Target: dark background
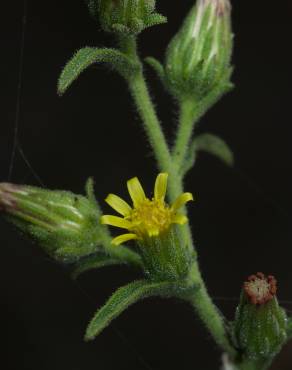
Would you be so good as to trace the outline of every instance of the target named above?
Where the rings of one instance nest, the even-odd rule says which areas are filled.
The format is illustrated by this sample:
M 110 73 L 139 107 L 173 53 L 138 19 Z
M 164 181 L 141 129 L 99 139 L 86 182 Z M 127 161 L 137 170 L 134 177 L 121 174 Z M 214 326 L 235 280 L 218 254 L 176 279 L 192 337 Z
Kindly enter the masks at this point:
M 186 181 L 186 189 L 193 192 L 199 200 L 190 207 L 190 215 L 200 256 L 201 266 L 211 294 L 227 316 L 232 318 L 240 287 L 246 276 L 259 270 L 276 276 L 279 282 L 279 298 L 287 309 L 292 309 L 292 260 L 292 189 L 291 102 L 291 22 L 292 6 L 289 0 L 271 1 L 233 0 L 235 40 L 234 63 L 236 67 L 233 78 L 236 88 L 210 111 L 200 123 L 197 132 L 213 132 L 225 139 L 235 152 L 236 168 L 228 168 L 215 158 L 203 153 Z M 116 288 L 138 276 L 125 268 L 110 268 L 86 274 L 74 283 L 64 268 L 53 262 L 35 246 L 25 241 L 1 219 L 0 224 L 1 265 L 0 272 L 1 296 L 1 368 L 8 370 L 85 370 L 94 369 L 148 370 L 181 369 L 214 370 L 219 368 L 220 353 L 190 308 L 178 302 L 153 299 L 135 305 L 122 315 L 93 342 L 88 344 L 82 341 L 85 327 L 92 314 Z M 150 148 L 122 79 L 102 68 L 85 72 L 62 99 L 56 96 L 56 82 L 62 67 L 76 49 L 86 45 L 110 45 L 110 39 L 102 34 L 90 18 L 82 0 L 46 1 L 28 0 L 18 141 L 28 161 L 46 187 L 82 192 L 87 176 L 95 176 L 97 197 L 102 200 L 109 191 L 126 196 L 125 180 L 137 174 L 149 192 L 157 172 Z M 0 180 L 39 185 L 38 181 L 17 151 L 12 176 L 8 178 L 15 120 L 23 3 L 19 0 L 1 4 L 1 99 Z M 141 55 L 153 55 L 162 59 L 166 45 L 194 1 L 179 1 L 159 0 L 158 4 L 161 12 L 169 17 L 169 23 L 145 32 L 141 38 Z M 176 109 L 151 71 L 146 71 L 152 86 L 152 94 L 169 137 L 174 132 Z M 291 344 L 279 355 L 274 370 L 292 369 Z

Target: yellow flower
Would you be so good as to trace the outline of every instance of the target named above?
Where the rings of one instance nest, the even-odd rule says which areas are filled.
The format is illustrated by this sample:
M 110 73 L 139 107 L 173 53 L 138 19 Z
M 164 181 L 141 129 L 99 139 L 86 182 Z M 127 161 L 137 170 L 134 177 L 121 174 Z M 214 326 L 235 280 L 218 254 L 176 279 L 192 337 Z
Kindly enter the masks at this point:
M 101 223 L 129 230 L 130 233 L 123 234 L 113 239 L 112 244 L 119 245 L 124 242 L 134 239 L 143 240 L 144 238 L 158 236 L 168 230 L 172 224 L 177 224 L 184 225 L 187 221 L 187 217 L 176 211 L 189 201 L 194 200 L 191 193 L 182 193 L 171 206 L 167 205 L 165 201 L 168 173 L 160 173 L 156 179 L 154 190 L 154 196 L 151 200 L 147 198 L 141 185 L 137 177 L 130 179 L 127 183 L 128 190 L 133 203 L 133 208 L 121 198 L 113 194 L 109 194 L 105 201 L 116 211 L 124 217 L 120 217 L 109 215 L 104 215 L 101 219 Z

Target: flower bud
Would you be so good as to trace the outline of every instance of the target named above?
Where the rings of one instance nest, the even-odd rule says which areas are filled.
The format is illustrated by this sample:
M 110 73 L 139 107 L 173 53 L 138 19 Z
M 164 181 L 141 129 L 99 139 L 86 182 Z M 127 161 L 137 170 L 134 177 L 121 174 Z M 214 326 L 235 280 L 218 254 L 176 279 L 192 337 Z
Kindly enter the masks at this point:
M 196 5 L 192 8 L 185 21 L 182 27 L 169 44 L 166 56 L 165 69 L 165 82 L 168 89 L 176 98 L 180 99 L 186 97 L 191 97 L 198 101 L 209 95 L 215 88 L 220 88 L 224 92 L 231 88 L 230 78 L 232 69 L 230 64 L 231 60 L 233 35 L 231 29 L 231 8 L 229 0 L 197 0 Z
M 0 186 L 0 210 L 6 214 L 9 220 L 17 226 L 24 234 L 29 236 L 35 240 L 47 253 L 66 262 L 96 252 L 99 239 L 99 216 L 98 211 L 92 201 L 83 196 L 74 194 L 66 191 L 52 191 L 24 185 L 16 185 L 3 182 Z
M 158 24 L 166 22 L 166 18 L 155 12 L 155 0 L 87 0 L 90 12 L 95 17 L 99 18 L 100 23 L 104 31 L 112 33 L 123 34 L 129 34 L 134 35 L 138 34 L 146 28 Z
M 263 273 L 258 273 L 249 277 L 247 282 L 244 283 L 240 303 L 237 309 L 234 325 L 234 336 L 235 342 L 242 354 L 249 359 L 255 361 L 263 361 L 268 360 L 277 354 L 286 340 L 287 336 L 287 318 L 285 312 L 279 305 L 276 297 L 277 283 L 273 276 L 266 277 Z

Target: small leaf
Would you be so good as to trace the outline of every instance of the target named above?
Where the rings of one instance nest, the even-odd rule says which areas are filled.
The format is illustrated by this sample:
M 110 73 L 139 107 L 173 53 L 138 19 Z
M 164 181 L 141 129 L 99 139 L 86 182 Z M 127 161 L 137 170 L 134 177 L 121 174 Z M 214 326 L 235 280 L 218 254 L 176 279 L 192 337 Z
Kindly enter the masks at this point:
M 188 154 L 182 169 L 182 173 L 185 174 L 191 169 L 195 162 L 197 153 L 201 151 L 204 151 L 215 156 L 229 166 L 234 166 L 234 156 L 231 150 L 227 144 L 219 137 L 213 134 L 205 133 L 207 134 L 202 134 L 195 138 L 192 143 L 188 152 Z
M 99 255 L 94 255 L 80 261 L 78 265 L 76 266 L 75 267 L 71 275 L 73 279 L 77 279 L 82 273 L 95 269 L 98 269 L 103 267 L 116 265 L 120 265 L 124 262 L 123 261 L 116 259 L 113 258 L 103 254 L 97 254 Z
M 205 151 L 217 157 L 227 164 L 227 165 L 232 166 L 234 165 L 234 156 L 231 150 L 227 144 L 219 137 L 212 134 L 210 134 L 206 133 L 201 135 L 194 139 L 194 145 L 197 151 Z
M 145 62 L 149 65 L 151 66 L 158 76 L 160 80 L 164 83 L 165 75 L 165 73 L 163 65 L 155 58 L 151 57 L 147 57 L 146 59 L 145 57 Z
M 94 180 L 91 176 L 87 181 L 85 187 L 86 194 L 89 201 L 98 208 L 98 211 L 100 211 L 98 203 L 94 193 Z M 100 215 L 100 212 L 99 213 Z
M 85 338 L 86 341 L 92 340 L 119 315 L 131 305 L 142 299 L 152 296 L 168 296 L 171 290 L 175 288 L 174 283 L 164 282 L 151 282 L 144 280 L 140 280 L 131 283 L 119 289 L 112 295 L 104 306 L 99 309 L 89 324 L 86 331 Z
M 137 68 L 136 64 L 131 61 L 128 57 L 121 52 L 115 49 L 105 48 L 96 48 L 86 47 L 79 50 L 72 58 L 67 64 L 64 68 L 59 79 L 58 84 L 58 93 L 62 96 L 68 88 L 78 77 L 85 69 L 92 65 L 96 63 L 108 63 L 115 69 L 122 74 L 130 72 Z
M 153 13 L 155 14 L 150 14 L 144 22 L 146 27 L 151 27 L 156 25 L 163 24 L 167 23 L 167 17 L 164 16 L 158 13 Z

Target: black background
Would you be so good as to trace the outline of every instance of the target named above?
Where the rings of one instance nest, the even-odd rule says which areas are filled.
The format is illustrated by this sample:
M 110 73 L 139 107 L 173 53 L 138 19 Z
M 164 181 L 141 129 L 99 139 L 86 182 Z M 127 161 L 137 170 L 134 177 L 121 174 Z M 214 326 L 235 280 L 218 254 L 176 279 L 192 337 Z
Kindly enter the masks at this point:
M 292 230 L 292 189 L 291 104 L 291 2 L 287 0 L 271 1 L 233 0 L 235 40 L 234 64 L 236 68 L 233 79 L 237 88 L 213 108 L 200 123 L 196 132 L 213 132 L 225 139 L 234 150 L 236 161 L 235 169 L 227 168 L 215 158 L 203 153 L 186 181 L 186 189 L 193 192 L 198 200 L 189 209 L 202 269 L 211 294 L 225 314 L 231 319 L 242 282 L 246 276 L 259 270 L 276 276 L 279 282 L 279 299 L 292 302 Z M 64 268 L 54 263 L 35 246 L 25 241 L 1 219 L 0 224 L 1 264 L 0 273 L 1 295 L 1 368 L 8 370 L 85 370 L 94 369 L 148 370 L 181 369 L 215 370 L 219 368 L 220 353 L 190 308 L 176 301 L 148 300 L 132 307 L 120 317 L 93 342 L 86 345 L 82 340 L 85 327 L 92 314 L 116 288 L 137 277 L 136 273 L 123 268 L 111 268 L 85 274 L 77 283 L 72 281 Z M 56 96 L 56 82 L 62 67 L 76 49 L 86 45 L 110 45 L 110 38 L 102 34 L 88 15 L 83 0 L 45 1 L 28 0 L 19 131 L 17 136 L 24 153 L 37 175 L 48 188 L 68 189 L 81 193 L 87 177 L 95 176 L 97 197 L 101 200 L 111 191 L 126 197 L 125 180 L 138 175 L 150 192 L 157 172 L 150 148 L 122 78 L 102 68 L 85 72 L 62 99 Z M 0 180 L 40 185 L 17 151 L 12 177 L 8 178 L 15 119 L 23 3 L 19 0 L 1 4 L 1 103 Z M 165 47 L 193 2 L 160 0 L 158 5 L 161 12 L 169 17 L 169 23 L 145 32 L 141 38 L 141 52 L 143 56 L 153 55 L 162 59 Z M 152 93 L 169 138 L 173 134 L 176 123 L 176 109 L 151 71 L 147 70 Z M 292 369 L 292 358 L 288 345 L 277 360 L 274 370 Z M 292 303 L 282 302 L 287 309 L 292 309 Z

